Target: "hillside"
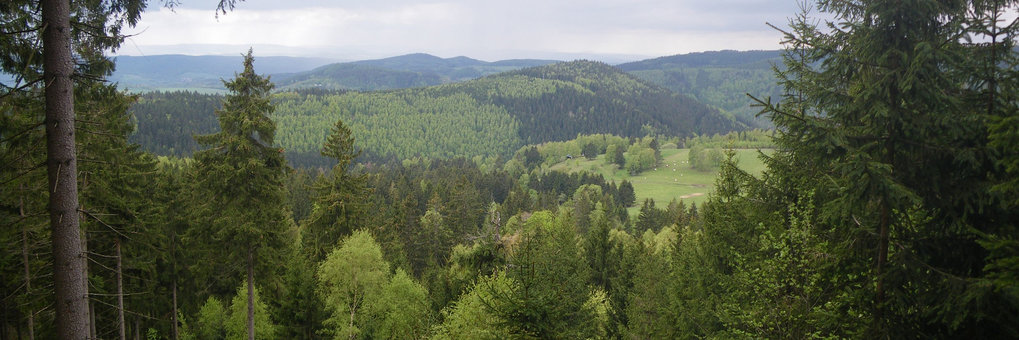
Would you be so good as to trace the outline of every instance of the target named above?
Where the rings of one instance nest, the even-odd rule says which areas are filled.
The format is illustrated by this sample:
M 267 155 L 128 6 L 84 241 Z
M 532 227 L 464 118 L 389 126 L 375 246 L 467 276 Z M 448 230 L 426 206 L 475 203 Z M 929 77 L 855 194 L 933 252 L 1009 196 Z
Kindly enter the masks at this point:
M 444 82 L 442 77 L 434 73 L 420 73 L 411 71 L 395 70 L 381 67 L 351 63 L 340 63 L 322 66 L 311 71 L 279 76 L 278 87 L 285 90 L 305 88 L 340 89 L 369 90 L 386 90 L 428 86 L 441 84 Z
M 521 122 L 521 138 L 528 144 L 571 139 L 578 134 L 609 133 L 624 136 L 642 136 L 647 133 L 645 126 L 662 133 L 680 136 L 709 133 L 722 133 L 742 128 L 740 124 L 734 122 L 717 111 L 691 98 L 648 83 L 607 64 L 589 61 L 576 61 L 514 71 L 451 87 L 456 90 L 469 92 L 477 99 L 505 107 Z
M 760 98 L 769 96 L 777 97 L 782 93 L 774 74 L 773 65 L 781 65 L 781 51 L 717 51 L 670 56 L 617 65 L 619 68 L 638 77 L 676 92 L 686 94 L 700 101 L 730 113 L 741 122 L 753 127 L 770 127 L 771 123 L 765 119 L 757 119 L 753 117 L 760 111 L 750 106 L 753 102 L 746 94 L 750 94 Z
M 558 61 L 524 59 L 487 62 L 465 57 L 443 58 L 421 53 L 381 59 L 331 64 L 304 72 L 276 76 L 277 85 L 283 89 L 313 88 L 365 90 L 382 90 L 429 86 L 474 79 L 485 76 L 527 67 L 547 65 Z
M 116 71 L 107 79 L 112 82 L 118 82 L 121 87 L 135 92 L 174 89 L 183 89 L 202 90 L 206 92 L 217 92 L 223 90 L 221 79 L 230 79 L 241 69 L 242 56 L 198 56 L 176 55 L 157 55 L 153 56 L 116 56 Z M 331 62 L 332 60 L 321 58 L 283 57 L 257 57 L 256 62 L 261 74 L 281 74 L 305 71 Z
M 288 158 L 297 166 L 328 166 L 328 161 L 318 156 L 318 151 L 336 120 L 342 119 L 352 130 L 366 161 L 390 158 L 474 156 L 491 157 L 510 155 L 522 145 L 575 138 L 579 134 L 608 133 L 630 137 L 643 136 L 649 131 L 678 136 L 721 133 L 744 127 L 698 101 L 650 84 L 603 63 L 579 61 L 524 69 L 464 82 L 429 87 L 377 92 L 289 91 L 275 95 L 277 110 L 272 117 L 278 122 L 277 140 L 287 151 Z M 181 145 L 193 132 L 164 130 L 173 132 L 160 136 L 134 136 L 134 140 Z M 137 114 L 140 134 L 155 130 L 144 127 L 152 118 L 162 124 L 176 124 L 158 115 L 147 118 Z M 178 112 L 160 112 L 167 117 L 199 121 L 193 114 Z M 135 112 L 150 112 L 154 101 L 141 100 L 134 108 Z M 190 154 L 184 150 L 176 149 L 180 155 Z M 157 150 L 144 144 L 147 149 Z

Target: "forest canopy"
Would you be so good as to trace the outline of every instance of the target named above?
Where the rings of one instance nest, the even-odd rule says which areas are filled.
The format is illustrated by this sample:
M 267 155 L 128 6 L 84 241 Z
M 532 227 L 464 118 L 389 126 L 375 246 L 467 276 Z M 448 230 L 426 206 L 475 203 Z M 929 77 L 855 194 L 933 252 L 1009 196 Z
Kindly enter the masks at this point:
M 156 338 L 180 339 L 567 338 L 1015 338 L 1019 336 L 1019 58 L 1014 1 L 934 1 L 820 0 L 815 15 L 808 5 L 783 28 L 782 67 L 775 68 L 778 95 L 751 97 L 760 116 L 772 121 L 774 131 L 752 130 L 712 108 L 601 63 L 581 61 L 518 70 L 454 84 L 382 92 L 276 91 L 250 49 L 224 97 L 175 92 L 131 96 L 100 80 L 108 61 L 85 41 L 73 40 L 97 68 L 77 64 L 79 77 L 28 84 L 4 93 L 0 106 L 0 304 L 0 338 Z M 688 166 L 719 170 L 713 189 L 702 202 L 638 200 L 634 182 L 662 164 L 664 150 L 678 156 L 677 148 L 688 148 Z M 16 21 L 4 21 L 4 70 L 41 80 L 41 62 L 16 71 L 20 53 L 38 54 L 9 34 Z M 73 90 L 69 121 L 52 119 L 51 83 Z M 736 163 L 736 148 L 775 148 L 758 154 L 766 168 L 760 173 L 743 171 Z M 54 121 L 64 125 L 71 159 L 53 158 Z M 581 163 L 606 167 L 631 179 L 617 182 L 597 173 L 555 166 Z M 57 187 L 76 190 L 69 209 L 56 199 Z M 2 14 L 30 13 L 32 1 L 19 1 Z

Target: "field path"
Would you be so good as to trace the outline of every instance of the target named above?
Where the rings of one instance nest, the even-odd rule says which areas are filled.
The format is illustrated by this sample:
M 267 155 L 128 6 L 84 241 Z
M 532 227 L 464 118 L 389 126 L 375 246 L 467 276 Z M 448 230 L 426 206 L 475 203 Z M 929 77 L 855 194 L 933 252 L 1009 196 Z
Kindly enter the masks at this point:
M 700 192 L 696 193 L 694 193 L 680 196 L 679 198 L 684 199 L 693 198 L 691 197 L 696 197 L 704 195 L 704 193 Z

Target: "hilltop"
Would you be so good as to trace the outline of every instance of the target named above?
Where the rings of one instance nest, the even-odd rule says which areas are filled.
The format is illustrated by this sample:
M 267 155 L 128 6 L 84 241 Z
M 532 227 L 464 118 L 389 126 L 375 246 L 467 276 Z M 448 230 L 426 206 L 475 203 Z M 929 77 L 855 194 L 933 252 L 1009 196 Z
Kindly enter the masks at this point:
M 382 90 L 429 86 L 469 80 L 506 71 L 555 63 L 559 61 L 522 59 L 487 62 L 466 57 L 442 58 L 428 54 L 418 53 L 382 59 L 330 64 L 305 72 L 278 76 L 278 86 L 284 89 L 311 88 L 365 90 Z
M 121 87 L 137 92 L 174 89 L 205 90 L 202 92 L 217 92 L 223 88 L 221 79 L 228 79 L 241 70 L 242 56 L 199 56 L 177 55 L 157 55 L 153 56 L 116 56 L 116 70 L 107 80 L 120 83 Z M 256 58 L 259 72 L 265 74 L 282 74 L 299 72 L 328 64 L 335 60 L 323 58 L 285 57 L 268 56 Z
M 754 103 L 746 94 L 760 98 L 773 97 L 778 98 L 781 94 L 781 89 L 777 84 L 773 66 L 781 66 L 781 51 L 714 51 L 662 57 L 618 65 L 620 69 L 650 82 L 679 93 L 683 93 L 731 114 L 742 123 L 754 127 L 770 127 L 772 122 L 754 117 L 760 110 L 750 106 Z
M 351 129 L 366 160 L 403 159 L 419 156 L 438 157 L 488 157 L 507 156 L 523 145 L 576 138 L 578 134 L 608 133 L 629 137 L 638 137 L 653 132 L 683 137 L 698 134 L 722 133 L 746 128 L 719 111 L 697 101 L 642 80 L 604 63 L 585 61 L 578 61 L 521 69 L 462 82 L 426 87 L 376 92 L 340 92 L 300 90 L 286 91 L 273 96 L 278 107 L 273 117 L 278 123 L 277 142 L 288 151 L 287 158 L 298 166 L 323 166 L 329 163 L 317 154 L 334 123 L 341 118 Z M 132 137 L 150 150 L 159 145 L 177 145 L 173 153 L 186 156 L 195 147 L 187 138 L 198 131 L 158 130 L 147 128 L 146 124 L 165 126 L 188 126 L 203 132 L 215 127 L 215 119 L 205 104 L 191 106 L 202 112 L 192 112 L 187 103 L 197 103 L 203 100 L 189 100 L 187 94 L 152 94 L 143 98 L 132 110 L 138 118 L 139 133 Z M 182 103 L 173 113 L 168 101 Z M 203 97 L 205 101 L 216 100 L 212 97 Z

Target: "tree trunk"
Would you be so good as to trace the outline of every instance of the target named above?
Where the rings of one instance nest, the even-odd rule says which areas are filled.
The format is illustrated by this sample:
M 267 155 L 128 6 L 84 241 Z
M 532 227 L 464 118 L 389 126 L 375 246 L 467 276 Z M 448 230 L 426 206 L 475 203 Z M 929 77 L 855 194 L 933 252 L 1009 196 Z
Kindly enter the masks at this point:
M 171 318 L 172 322 L 171 333 L 171 340 L 178 340 L 178 321 L 177 317 L 178 312 L 177 307 L 177 285 L 175 253 L 175 233 L 171 233 L 171 239 L 170 252 L 172 273 L 171 277 L 172 299 L 172 314 Z
M 254 272 L 253 268 L 254 262 L 254 257 L 252 249 L 248 247 L 247 286 L 248 295 L 247 300 L 248 304 L 247 307 L 247 315 L 248 337 L 249 340 L 255 340 L 254 321 L 254 287 L 253 283 L 254 279 Z
M 875 303 L 876 305 L 875 322 L 879 332 L 883 330 L 883 315 L 885 299 L 884 288 L 884 267 L 887 261 L 889 234 L 889 210 L 887 204 L 883 200 L 881 211 L 879 231 L 878 250 L 876 268 Z
M 115 242 L 117 281 L 117 289 L 118 311 L 119 335 L 121 340 L 126 340 L 126 329 L 124 305 L 123 292 L 122 265 L 121 240 L 116 237 Z
M 19 185 L 19 189 L 20 193 L 19 198 L 19 216 L 22 220 L 22 256 L 24 273 L 25 295 L 31 297 L 32 291 L 31 278 L 31 274 L 28 255 L 29 251 L 28 246 L 27 224 L 24 220 L 26 216 L 24 205 L 24 189 L 23 185 Z M 34 311 L 30 306 L 27 315 L 27 334 L 28 340 L 34 340 Z
M 171 340 L 178 340 L 178 325 L 177 312 L 178 314 L 177 307 L 177 292 L 176 279 L 174 279 L 172 283 L 172 304 L 173 302 L 172 310 L 173 316 L 172 314 L 172 319 Z
M 94 304 L 88 304 L 88 312 L 89 310 L 87 322 L 89 326 L 89 333 L 90 339 L 98 339 L 96 325 L 94 321 L 96 319 L 96 315 L 94 307 Z
M 79 222 L 77 215 L 78 200 L 75 138 L 73 84 L 71 76 L 74 71 L 71 46 L 70 17 L 70 0 L 42 0 L 43 41 L 45 94 L 45 111 L 49 200 L 49 211 L 52 233 L 52 245 L 54 261 L 55 313 L 57 337 L 61 339 L 86 339 L 88 335 L 88 305 L 87 286 L 82 285 L 85 280 L 81 259 L 84 255 L 80 247 Z

